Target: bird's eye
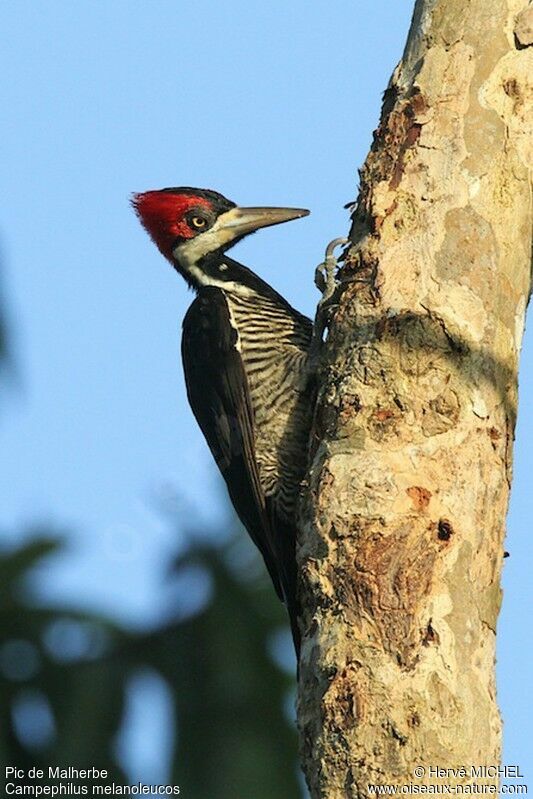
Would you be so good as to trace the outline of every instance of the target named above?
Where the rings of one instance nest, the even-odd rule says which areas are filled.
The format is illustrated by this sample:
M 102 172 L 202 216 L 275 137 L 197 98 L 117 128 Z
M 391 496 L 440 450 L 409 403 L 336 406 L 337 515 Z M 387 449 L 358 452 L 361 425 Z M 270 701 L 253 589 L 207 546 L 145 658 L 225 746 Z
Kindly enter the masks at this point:
M 207 225 L 207 219 L 201 216 L 197 215 L 190 218 L 191 225 L 198 230 L 204 229 Z

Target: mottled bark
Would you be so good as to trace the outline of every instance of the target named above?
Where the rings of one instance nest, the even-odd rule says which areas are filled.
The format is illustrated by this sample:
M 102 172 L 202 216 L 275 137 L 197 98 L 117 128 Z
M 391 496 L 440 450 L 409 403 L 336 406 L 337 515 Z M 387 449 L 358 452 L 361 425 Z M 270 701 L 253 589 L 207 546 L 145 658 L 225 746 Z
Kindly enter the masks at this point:
M 532 166 L 531 85 L 533 54 L 529 9 L 524 0 L 418 0 L 404 55 L 385 94 L 381 120 L 364 166 L 336 308 L 327 345 L 328 360 L 318 401 L 308 489 L 303 500 L 300 547 L 305 637 L 300 671 L 299 714 L 303 763 L 313 799 L 367 796 L 367 784 L 423 783 L 413 775 L 414 766 L 455 768 L 499 763 L 502 727 L 496 702 L 494 671 L 495 629 L 501 598 L 500 580 L 517 398 L 517 366 L 530 283 L 532 207 L 528 168 Z M 429 782 L 473 782 L 471 776 Z

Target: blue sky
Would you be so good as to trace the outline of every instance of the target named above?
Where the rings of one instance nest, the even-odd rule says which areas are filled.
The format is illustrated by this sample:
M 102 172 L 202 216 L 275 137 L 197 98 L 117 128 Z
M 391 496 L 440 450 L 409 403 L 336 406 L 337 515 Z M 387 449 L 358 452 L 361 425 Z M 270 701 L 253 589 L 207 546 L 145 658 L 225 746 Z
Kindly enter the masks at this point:
M 20 0 L 4 4 L 0 44 L 4 127 L 0 177 L 4 199 L 0 212 L 1 269 L 16 367 L 11 392 L 4 397 L 0 427 L 0 526 L 11 541 L 36 522 L 49 522 L 69 535 L 70 551 L 45 571 L 40 580 L 46 595 L 105 610 L 128 625 L 142 626 L 158 618 L 168 599 L 161 590 L 162 569 L 179 542 L 158 509 L 175 496 L 181 516 L 216 521 L 225 513 L 222 494 L 207 449 L 187 407 L 179 357 L 180 324 L 192 296 L 142 232 L 127 203 L 130 192 L 169 185 L 194 185 L 215 188 L 240 204 L 308 206 L 313 212 L 307 219 L 266 231 L 240 244 L 235 256 L 257 270 L 301 310 L 312 315 L 317 296 L 312 277 L 328 240 L 347 232 L 348 216 L 342 205 L 356 196 L 357 175 L 378 119 L 381 94 L 402 51 L 412 8 L 412 0 L 333 0 L 329 3 L 272 1 L 261 5 L 237 0 L 197 4 L 166 0 L 133 3 L 120 0 L 70 3 Z M 499 696 L 506 727 L 505 762 L 531 767 L 532 656 L 530 522 L 533 510 L 528 478 L 533 466 L 531 417 L 526 419 L 533 395 L 533 339 L 528 335 L 522 359 L 521 410 L 505 569 L 505 598 L 499 626 Z

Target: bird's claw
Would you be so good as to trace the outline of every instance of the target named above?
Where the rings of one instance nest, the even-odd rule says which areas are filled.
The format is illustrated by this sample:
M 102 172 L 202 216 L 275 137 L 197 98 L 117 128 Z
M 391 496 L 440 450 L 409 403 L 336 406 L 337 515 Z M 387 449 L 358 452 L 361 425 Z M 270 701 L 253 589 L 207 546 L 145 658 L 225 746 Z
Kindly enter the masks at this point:
M 337 285 L 335 276 L 335 272 L 337 265 L 337 260 L 334 254 L 336 247 L 349 243 L 347 238 L 339 237 L 330 242 L 326 249 L 324 261 L 318 265 L 315 271 L 315 284 L 323 295 L 318 305 L 323 305 L 333 294 Z
M 348 238 L 338 237 L 330 242 L 326 248 L 325 259 L 315 270 L 315 284 L 322 294 L 317 306 L 314 324 L 313 337 L 311 348 L 311 360 L 316 364 L 322 344 L 324 331 L 328 324 L 330 311 L 333 306 L 331 301 L 335 292 L 337 285 L 336 275 L 337 261 L 334 252 L 337 247 L 348 243 Z

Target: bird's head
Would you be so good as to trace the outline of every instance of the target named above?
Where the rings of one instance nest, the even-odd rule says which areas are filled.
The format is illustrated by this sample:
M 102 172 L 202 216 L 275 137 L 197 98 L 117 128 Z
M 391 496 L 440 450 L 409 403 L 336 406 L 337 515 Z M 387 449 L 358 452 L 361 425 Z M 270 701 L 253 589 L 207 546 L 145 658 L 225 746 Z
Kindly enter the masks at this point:
M 239 207 L 215 191 L 183 187 L 148 191 L 132 195 L 132 204 L 142 224 L 160 251 L 183 275 L 193 285 L 202 284 L 202 268 L 205 263 L 220 256 L 243 237 L 261 228 L 306 216 L 310 212 L 303 209 L 265 207 Z

